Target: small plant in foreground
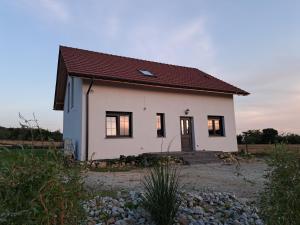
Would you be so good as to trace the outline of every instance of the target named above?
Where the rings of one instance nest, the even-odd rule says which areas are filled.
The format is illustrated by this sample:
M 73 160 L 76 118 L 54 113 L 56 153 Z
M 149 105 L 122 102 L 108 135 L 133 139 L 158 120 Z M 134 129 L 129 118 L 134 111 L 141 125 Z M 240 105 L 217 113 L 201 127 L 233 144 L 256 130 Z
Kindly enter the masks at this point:
M 35 225 L 43 224 L 47 225 L 58 224 L 63 225 L 72 224 L 81 224 L 85 216 L 80 201 L 85 198 L 80 173 L 80 168 L 74 165 L 67 165 L 63 155 L 61 151 L 33 150 L 0 150 L 1 159 L 0 157 L 0 224 L 24 225 L 26 224 Z
M 300 157 L 299 153 L 288 151 L 285 146 L 281 145 L 275 148 L 268 163 L 269 167 L 269 170 L 266 176 L 267 181 L 265 185 L 265 188 L 260 197 L 260 204 L 261 212 L 262 216 L 267 224 L 278 225 L 300 225 Z
M 142 203 L 142 205 L 150 214 L 154 222 L 158 225 L 172 225 L 180 204 L 179 197 L 179 177 L 178 172 L 176 168 L 169 165 L 169 163 L 165 164 L 161 164 L 149 169 L 149 173 L 145 177 L 143 181 L 145 192 Z

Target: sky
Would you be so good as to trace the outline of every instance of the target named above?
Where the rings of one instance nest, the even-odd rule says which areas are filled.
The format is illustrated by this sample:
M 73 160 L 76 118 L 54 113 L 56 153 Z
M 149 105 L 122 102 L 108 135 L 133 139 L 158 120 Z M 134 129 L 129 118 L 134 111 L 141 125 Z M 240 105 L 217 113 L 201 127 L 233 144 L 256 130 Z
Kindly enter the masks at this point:
M 186 1 L 178 0 L 169 1 L 163 0 L 85 0 L 0 0 L 0 126 L 19 127 L 18 112 L 31 119 L 33 111 L 42 127 L 52 130 L 62 129 L 63 116 L 61 111 L 54 111 L 53 106 L 59 45 L 63 45 L 114 54 L 195 67 L 250 92 L 249 96 L 235 96 L 235 108 L 237 132 L 253 129 L 260 129 L 272 127 L 282 132 L 300 133 L 300 1 L 284 0 L 280 1 L 274 0 L 205 0 Z

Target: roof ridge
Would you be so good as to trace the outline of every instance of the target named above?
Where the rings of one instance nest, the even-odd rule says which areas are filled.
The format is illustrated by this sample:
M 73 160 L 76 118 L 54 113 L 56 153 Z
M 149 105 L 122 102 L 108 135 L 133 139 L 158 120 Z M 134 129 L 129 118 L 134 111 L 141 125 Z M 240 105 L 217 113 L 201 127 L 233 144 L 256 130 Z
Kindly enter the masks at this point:
M 110 56 L 118 57 L 120 58 L 133 60 L 138 61 L 142 61 L 150 63 L 154 63 L 163 65 L 170 66 L 178 67 L 188 69 L 198 70 L 204 73 L 206 72 L 204 72 L 195 67 L 191 67 L 178 65 L 169 63 L 165 63 L 161 62 L 148 60 L 144 59 L 131 57 L 118 55 L 114 54 L 99 52 L 91 50 L 84 49 L 72 47 L 60 45 L 59 48 L 59 49 L 64 48 L 74 49 L 82 51 L 84 51 L 92 53 L 100 54 Z

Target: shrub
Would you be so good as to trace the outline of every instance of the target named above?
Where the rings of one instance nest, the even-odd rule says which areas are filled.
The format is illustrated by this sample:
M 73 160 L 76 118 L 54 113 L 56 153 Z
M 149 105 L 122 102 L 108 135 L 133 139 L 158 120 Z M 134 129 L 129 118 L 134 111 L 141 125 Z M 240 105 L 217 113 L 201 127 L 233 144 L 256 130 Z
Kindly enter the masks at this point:
M 176 168 L 169 165 L 169 163 L 165 164 L 161 164 L 149 169 L 149 173 L 144 177 L 143 183 L 145 191 L 142 203 L 143 207 L 150 213 L 153 220 L 157 225 L 172 225 L 180 204 L 179 199 L 179 176 Z
M 75 166 L 67 164 L 61 152 L 55 151 L 49 151 L 43 150 L 43 152 L 36 150 L 0 150 L 1 159 L 0 160 L 0 224 L 62 224 L 80 224 L 84 216 L 83 210 L 79 202 L 84 198 L 82 183 L 80 177 L 80 169 Z
M 261 193 L 260 200 L 260 204 L 261 212 L 262 216 L 267 224 L 278 225 L 283 225 L 287 224 L 292 225 L 300 225 L 300 159 L 299 154 L 287 150 L 285 146 L 281 145 L 276 147 L 273 152 L 269 161 L 268 160 L 269 170 L 266 176 L 267 180 L 264 191 Z

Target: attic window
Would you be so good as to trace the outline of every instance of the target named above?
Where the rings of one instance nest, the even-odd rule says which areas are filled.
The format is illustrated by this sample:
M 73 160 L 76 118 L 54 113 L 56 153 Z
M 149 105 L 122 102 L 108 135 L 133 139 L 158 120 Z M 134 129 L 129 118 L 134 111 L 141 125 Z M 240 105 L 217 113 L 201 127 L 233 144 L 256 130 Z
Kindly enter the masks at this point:
M 146 70 L 140 69 L 142 70 L 139 70 L 143 75 L 148 76 L 154 76 L 154 74 L 147 70 Z

